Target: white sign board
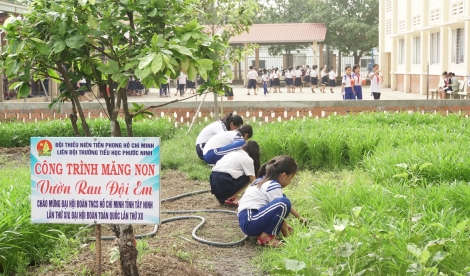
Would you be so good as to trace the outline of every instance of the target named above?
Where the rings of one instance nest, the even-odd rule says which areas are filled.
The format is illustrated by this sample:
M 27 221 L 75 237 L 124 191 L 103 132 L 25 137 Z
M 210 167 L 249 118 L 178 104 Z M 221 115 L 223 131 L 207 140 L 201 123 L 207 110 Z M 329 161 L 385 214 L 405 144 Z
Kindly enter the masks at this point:
M 91 223 L 104 224 L 160 224 L 160 138 L 117 138 L 113 137 L 101 138 L 54 138 L 48 137 L 42 138 L 32 137 L 31 142 L 31 204 L 32 208 L 31 219 L 33 223 L 85 224 Z

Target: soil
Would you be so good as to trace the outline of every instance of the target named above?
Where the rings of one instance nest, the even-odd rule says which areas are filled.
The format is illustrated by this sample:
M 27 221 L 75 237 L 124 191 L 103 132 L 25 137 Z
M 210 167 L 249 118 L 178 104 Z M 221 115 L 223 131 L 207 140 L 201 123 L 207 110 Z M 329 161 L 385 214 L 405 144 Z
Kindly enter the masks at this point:
M 159 226 L 157 233 L 154 237 L 138 240 L 138 248 L 142 248 L 143 253 L 138 261 L 140 275 L 170 275 L 174 276 L 187 275 L 197 276 L 201 275 L 223 275 L 238 276 L 261 275 L 263 274 L 250 264 L 258 249 L 253 238 L 249 238 L 238 246 L 232 247 L 218 247 L 199 243 L 192 238 L 191 233 L 201 220 L 189 219 L 166 223 Z M 217 242 L 233 242 L 243 239 L 244 235 L 239 228 L 236 214 L 214 213 L 199 212 L 195 214 L 162 214 L 162 219 L 178 216 L 192 215 L 203 216 L 206 220 L 206 224 L 196 233 L 200 238 Z M 95 275 L 95 243 L 90 241 L 83 245 L 78 254 L 70 260 L 60 265 L 47 264 L 31 268 L 27 275 Z M 197 190 L 205 190 L 210 188 L 208 182 L 190 180 L 185 173 L 174 171 L 164 171 L 161 175 L 161 195 L 162 199 Z M 208 192 L 171 201 L 161 203 L 161 211 L 174 210 L 204 210 L 213 209 L 237 211 L 234 207 L 221 206 L 212 194 Z M 115 240 L 102 241 L 102 275 L 119 275 L 119 260 L 113 263 L 110 262 L 110 253 L 116 246 Z M 29 159 L 29 147 L 22 148 L 0 148 L 0 167 L 7 162 L 24 163 L 25 159 Z M 151 232 L 155 227 L 152 225 L 134 225 L 136 235 Z M 112 236 L 113 234 L 108 226 L 102 226 L 102 236 Z M 95 235 L 94 230 L 87 235 L 91 238 Z

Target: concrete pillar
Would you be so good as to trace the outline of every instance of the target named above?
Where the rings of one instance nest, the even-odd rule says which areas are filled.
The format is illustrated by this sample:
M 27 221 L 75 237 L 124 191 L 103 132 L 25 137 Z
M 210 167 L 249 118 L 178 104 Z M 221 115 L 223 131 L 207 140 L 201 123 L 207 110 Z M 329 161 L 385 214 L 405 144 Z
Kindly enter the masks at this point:
M 258 46 L 255 50 L 255 68 L 260 69 L 259 56 L 259 48 Z
M 398 43 L 399 39 L 395 37 L 392 41 L 392 50 L 390 54 L 390 72 L 391 70 L 390 79 L 390 86 L 392 91 L 396 91 L 397 89 L 397 84 L 396 86 L 397 81 L 396 77 L 396 73 L 398 69 Z M 384 72 L 384 69 L 380 71 Z
M 311 65 L 318 65 L 317 50 L 318 46 L 316 41 L 314 41 L 311 46 L 311 47 L 313 51 L 313 58 L 312 62 L 313 64 Z
M 447 36 L 449 36 L 449 27 L 445 26 L 441 26 L 440 29 L 440 56 L 441 72 L 449 70 L 446 68 L 449 63 L 449 54 L 451 50 L 451 39 Z
M 323 55 L 323 43 L 320 43 L 319 46 L 319 62 L 318 67 L 320 68 L 324 68 L 322 67 L 326 64 L 324 64 Z
M 244 72 L 244 77 L 243 75 L 244 82 L 244 86 L 247 87 L 248 79 L 247 81 L 248 66 L 249 68 L 248 63 L 248 57 L 247 53 L 245 53 L 245 57 Z M 244 43 L 244 47 L 247 47 L 247 43 Z
M 406 93 L 410 93 L 410 76 L 409 72 L 411 72 L 412 63 L 413 57 L 413 53 L 412 49 L 413 49 L 412 44 L 413 36 L 411 35 L 405 35 L 405 42 L 404 40 L 405 46 L 405 64 L 404 85 L 404 92 Z
M 58 97 L 60 93 L 59 92 L 59 84 L 56 82 L 51 78 L 49 81 L 49 91 L 52 98 L 54 98 Z
M 238 79 L 238 63 L 234 63 L 233 67 L 234 65 L 234 78 L 237 79 Z
M 430 34 L 429 31 L 422 31 L 420 32 L 421 40 L 421 69 L 420 71 L 422 72 L 420 76 L 420 94 L 422 95 L 426 95 L 427 91 L 427 67 L 429 60 L 429 50 L 430 52 L 429 38 Z M 427 0 L 423 0 L 426 2 L 427 4 Z

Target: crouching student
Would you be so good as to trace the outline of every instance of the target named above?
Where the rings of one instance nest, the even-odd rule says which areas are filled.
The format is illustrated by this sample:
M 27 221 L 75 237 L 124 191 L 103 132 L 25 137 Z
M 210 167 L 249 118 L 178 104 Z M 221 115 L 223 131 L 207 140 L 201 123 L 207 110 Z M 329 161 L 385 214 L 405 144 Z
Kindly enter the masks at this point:
M 257 244 L 265 246 L 277 247 L 283 243 L 276 237 L 281 231 L 284 237 L 291 234 L 292 228 L 283 220 L 291 213 L 303 223 L 306 222 L 292 206 L 290 201 L 282 192 L 282 188 L 290 184 L 298 169 L 298 167 L 294 159 L 288 156 L 279 156 L 270 160 L 267 164 L 262 166 L 261 171 L 265 168 L 266 174 L 261 180 L 253 182 L 246 190 L 239 202 L 238 213 L 239 224 L 243 232 L 249 236 L 257 236 Z
M 222 157 L 213 168 L 210 177 L 211 193 L 214 194 L 218 201 L 222 204 L 238 206 L 238 201 L 236 197 L 241 191 L 245 189 L 248 184 L 252 183 L 255 179 L 256 174 L 260 166 L 260 151 L 258 143 L 254 141 L 248 141 L 241 149 L 230 153 Z
M 206 163 L 211 164 L 215 164 L 225 155 L 231 152 L 239 150 L 253 135 L 253 131 L 251 125 L 244 125 L 236 130 L 219 133 L 210 138 L 205 145 L 203 151 L 203 158 Z
M 224 118 L 208 125 L 200 132 L 196 140 L 196 152 L 198 156 L 201 160 L 204 160 L 203 155 L 203 150 L 205 145 L 208 141 L 211 138 L 216 134 L 237 129 L 243 125 L 243 119 L 238 115 L 233 115 L 232 113 L 228 113 Z

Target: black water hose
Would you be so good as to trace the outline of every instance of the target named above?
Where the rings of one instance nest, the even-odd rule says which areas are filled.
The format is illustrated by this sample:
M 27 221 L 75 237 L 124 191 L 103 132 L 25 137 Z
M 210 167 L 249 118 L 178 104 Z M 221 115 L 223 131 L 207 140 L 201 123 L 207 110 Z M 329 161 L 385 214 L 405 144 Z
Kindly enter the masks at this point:
M 201 238 L 196 235 L 197 231 L 204 225 L 206 221 L 204 217 L 198 216 L 178 216 L 161 220 L 161 224 L 179 220 L 192 219 L 198 219 L 202 221 L 193 229 L 192 234 L 192 238 L 197 241 L 201 243 L 215 246 L 224 247 L 231 247 L 236 246 L 240 244 L 246 240 L 247 236 L 245 235 L 241 240 L 234 242 L 225 243 L 209 241 Z M 207 210 L 175 210 L 163 211 L 160 213 L 169 214 L 201 213 L 203 212 L 210 213 L 218 213 L 237 214 L 237 212 L 228 210 L 213 210 L 209 209 Z M 185 197 L 203 193 L 210 192 L 210 190 L 199 190 L 191 192 L 182 194 L 172 197 L 161 200 L 162 204 L 164 202 L 176 200 Z M 149 233 L 134 236 L 136 239 L 140 239 L 155 236 L 158 230 L 159 225 L 155 225 L 154 229 Z M 102 236 L 101 239 L 104 240 L 112 240 L 116 239 L 116 236 Z M 81 229 L 89 228 L 95 224 L 90 224 Z M 88 240 L 92 241 L 96 238 L 88 238 Z

